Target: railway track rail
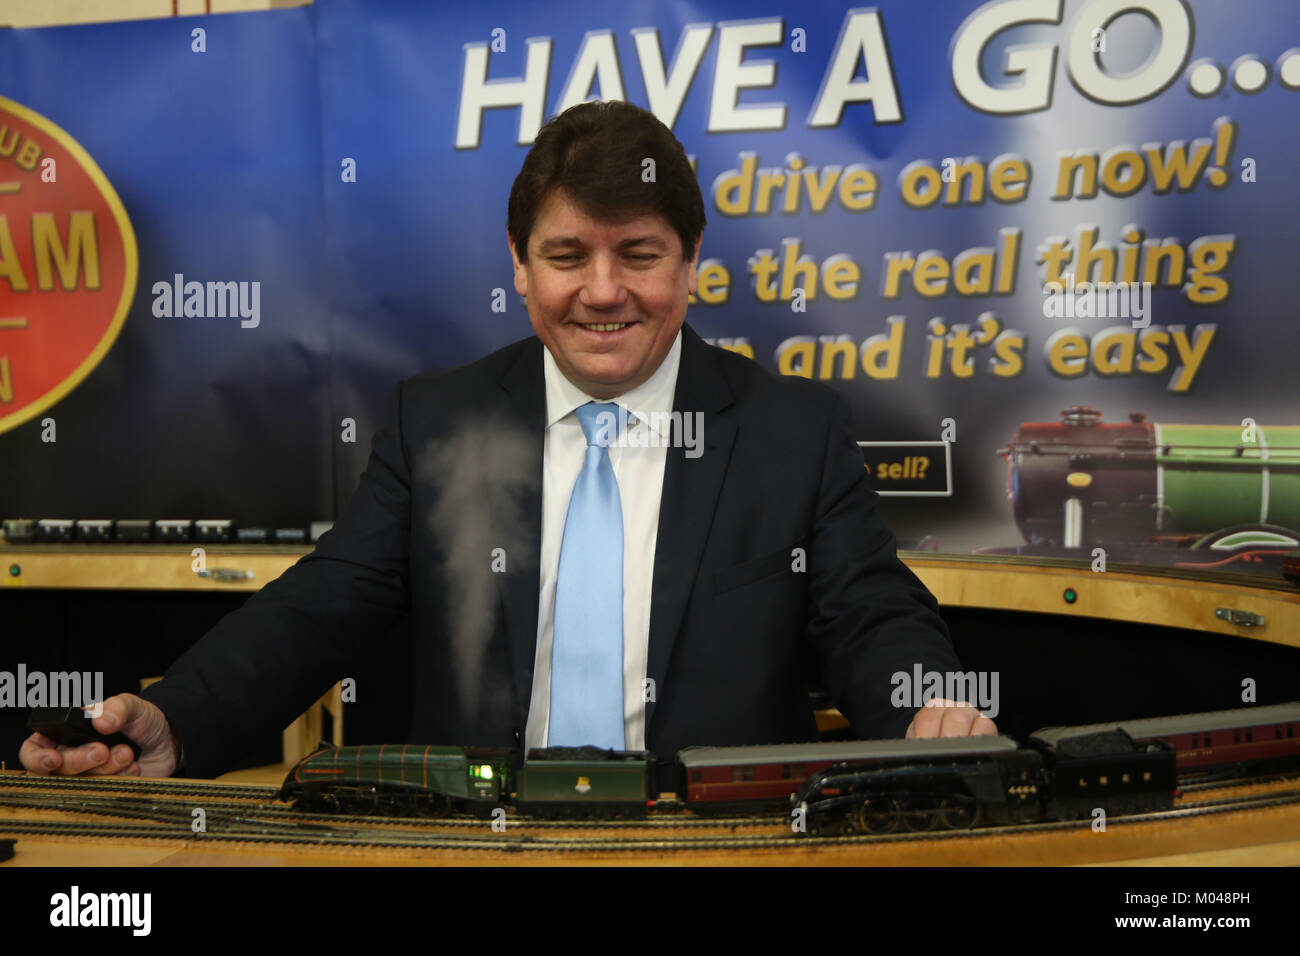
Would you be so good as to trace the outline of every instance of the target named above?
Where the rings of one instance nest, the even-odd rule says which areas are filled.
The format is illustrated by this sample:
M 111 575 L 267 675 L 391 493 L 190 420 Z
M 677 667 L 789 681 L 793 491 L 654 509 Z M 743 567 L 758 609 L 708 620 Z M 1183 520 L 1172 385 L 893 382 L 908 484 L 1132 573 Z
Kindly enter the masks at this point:
M 1179 781 L 1178 790 L 1183 794 L 1235 787 L 1291 781 L 1300 781 L 1300 774 L 1292 773 L 1280 773 L 1261 776 L 1206 778 L 1194 778 L 1185 782 Z
M 137 778 L 102 776 L 65 777 L 32 775 L 20 772 L 0 772 L 0 789 L 11 787 L 47 791 L 82 791 L 136 793 L 153 793 L 177 796 L 203 796 L 256 799 L 275 801 L 280 790 L 278 786 L 259 786 L 187 781 L 172 781 L 166 778 Z
M 35 835 L 74 837 L 181 840 L 196 843 L 244 843 L 331 847 L 360 847 L 523 852 L 647 852 L 720 850 L 852 845 L 1040 833 L 1089 827 L 1092 821 L 1056 821 L 1012 826 L 949 830 L 927 830 L 885 834 L 800 837 L 789 831 L 783 818 L 757 819 L 757 825 L 781 826 L 774 834 L 744 833 L 676 836 L 667 839 L 654 835 L 615 836 L 616 828 L 580 824 L 597 835 L 553 837 L 520 831 L 556 821 L 518 821 L 522 826 L 495 833 L 481 820 L 476 820 L 477 832 L 455 834 L 422 832 L 416 829 L 394 829 L 376 818 L 310 818 L 310 822 L 274 823 L 234 813 L 209 815 L 207 831 L 194 833 L 188 806 L 183 817 L 173 808 L 157 802 L 132 808 L 100 806 L 94 809 L 69 801 L 66 807 L 0 792 L 0 805 L 122 817 L 134 814 L 137 822 L 61 821 L 0 818 L 0 836 Z M 1195 803 L 1166 811 L 1109 818 L 1108 825 L 1130 825 L 1300 804 L 1300 789 Z M 638 825 L 644 828 L 645 821 L 602 821 Z M 703 824 L 718 827 L 726 825 L 717 820 L 704 820 Z M 440 827 L 449 821 L 424 821 Z M 563 822 L 570 829 L 579 824 Z
M 391 816 L 305 813 L 288 806 L 232 801 L 166 799 L 160 800 L 147 796 L 94 795 L 81 791 L 60 794 L 56 800 L 45 794 L 27 793 L 6 793 L 0 786 L 0 807 L 24 808 L 169 821 L 176 820 L 192 821 L 194 808 L 202 809 L 208 819 L 232 819 L 243 822 L 278 823 L 282 825 L 387 826 L 410 828 L 434 826 L 448 828 L 481 828 L 490 823 L 490 818 L 463 814 L 452 816 Z M 681 807 L 656 811 L 663 815 L 626 819 L 547 819 L 508 817 L 501 822 L 508 828 L 567 829 L 578 827 L 601 829 L 677 829 L 761 827 L 767 825 L 787 825 L 784 813 L 738 817 L 697 815 Z

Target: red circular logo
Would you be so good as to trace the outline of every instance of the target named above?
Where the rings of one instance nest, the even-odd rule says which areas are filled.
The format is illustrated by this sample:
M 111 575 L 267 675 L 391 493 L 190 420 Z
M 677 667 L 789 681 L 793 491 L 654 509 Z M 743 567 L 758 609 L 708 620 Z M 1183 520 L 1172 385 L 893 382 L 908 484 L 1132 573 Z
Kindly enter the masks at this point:
M 137 282 L 138 256 L 134 233 L 119 196 L 87 152 L 65 131 L 41 115 L 0 96 L 0 433 L 39 415 L 75 389 L 111 348 L 125 321 Z

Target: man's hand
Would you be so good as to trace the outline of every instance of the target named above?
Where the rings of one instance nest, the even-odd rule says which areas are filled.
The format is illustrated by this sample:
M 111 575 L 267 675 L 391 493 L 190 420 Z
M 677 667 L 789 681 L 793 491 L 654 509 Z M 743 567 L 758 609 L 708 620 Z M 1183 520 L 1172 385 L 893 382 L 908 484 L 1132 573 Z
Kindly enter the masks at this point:
M 167 777 L 177 768 L 179 757 L 179 746 L 162 711 L 154 705 L 133 694 L 121 694 L 104 701 L 102 714 L 91 723 L 98 732 L 108 734 L 120 731 L 140 747 L 141 753 L 137 762 L 130 747 L 122 743 L 111 749 L 103 743 L 95 742 L 75 747 L 59 746 L 51 739 L 39 733 L 32 734 L 20 747 L 20 760 L 27 771 L 36 774 L 78 775 L 84 774 Z
M 957 737 L 983 735 L 994 735 L 998 733 L 995 723 L 968 703 L 959 703 L 943 699 L 934 699 L 927 702 L 915 715 L 904 736 L 909 739 L 920 738 Z

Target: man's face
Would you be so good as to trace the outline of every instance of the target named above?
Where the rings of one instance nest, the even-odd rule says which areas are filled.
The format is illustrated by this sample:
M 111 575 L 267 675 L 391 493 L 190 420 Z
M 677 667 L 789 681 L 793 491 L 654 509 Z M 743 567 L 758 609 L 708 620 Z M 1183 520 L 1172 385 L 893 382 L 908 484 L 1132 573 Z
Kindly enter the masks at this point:
M 527 264 L 521 263 L 511 241 L 515 290 L 526 299 L 531 324 L 565 376 L 586 393 L 598 399 L 612 399 L 640 385 L 653 375 L 668 353 L 685 318 L 688 294 L 696 292 L 698 243 L 689 262 L 683 259 L 681 240 L 661 215 L 641 215 L 616 222 L 591 219 L 561 191 L 555 189 L 543 200 L 529 239 Z

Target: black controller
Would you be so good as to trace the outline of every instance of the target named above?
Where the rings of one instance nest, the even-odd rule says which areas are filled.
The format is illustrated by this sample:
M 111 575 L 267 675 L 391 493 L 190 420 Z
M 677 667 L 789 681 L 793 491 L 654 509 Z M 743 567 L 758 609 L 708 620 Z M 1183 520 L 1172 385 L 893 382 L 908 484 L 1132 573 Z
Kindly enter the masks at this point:
M 78 707 L 64 708 L 36 708 L 31 711 L 28 722 L 28 729 L 42 734 L 63 746 L 77 746 L 94 742 L 102 742 L 111 749 L 118 744 L 126 744 L 131 748 L 136 760 L 140 758 L 141 748 L 120 732 L 106 735 L 95 730 L 91 719 Z

